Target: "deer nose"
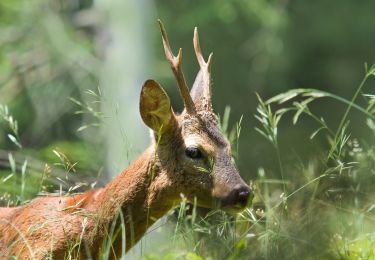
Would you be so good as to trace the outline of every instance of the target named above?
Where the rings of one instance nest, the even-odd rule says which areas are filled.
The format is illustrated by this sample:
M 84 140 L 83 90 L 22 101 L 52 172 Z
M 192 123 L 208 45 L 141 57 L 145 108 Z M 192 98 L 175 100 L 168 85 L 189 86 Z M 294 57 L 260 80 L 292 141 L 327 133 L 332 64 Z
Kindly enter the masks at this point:
M 234 200 L 235 204 L 239 206 L 244 207 L 247 205 L 251 192 L 251 190 L 249 186 L 245 185 L 236 185 L 233 192 L 234 194 Z

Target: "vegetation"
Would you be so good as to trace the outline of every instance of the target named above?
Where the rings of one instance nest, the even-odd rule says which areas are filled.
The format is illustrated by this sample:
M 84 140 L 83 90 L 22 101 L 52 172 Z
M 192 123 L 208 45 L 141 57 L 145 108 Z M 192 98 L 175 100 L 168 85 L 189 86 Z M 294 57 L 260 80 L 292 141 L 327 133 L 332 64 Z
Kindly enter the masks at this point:
M 373 190 L 375 183 L 375 95 L 373 91 L 375 65 L 365 64 L 364 73 L 360 66 L 368 59 L 375 60 L 371 30 L 373 1 L 365 1 L 360 4 L 344 1 L 335 4 L 320 0 L 309 3 L 298 1 L 238 1 L 224 2 L 211 0 L 194 5 L 186 1 L 156 1 L 152 22 L 144 18 L 154 55 L 149 54 L 151 68 L 135 76 L 124 73 L 128 77 L 154 78 L 166 83 L 168 91 L 176 102 L 180 102 L 167 63 L 164 59 L 156 23 L 157 16 L 163 19 L 175 46 L 183 46 L 185 60 L 193 56 L 191 43 L 192 27 L 199 25 L 204 51 L 214 50 L 213 78 L 214 106 L 220 115 L 222 130 L 230 138 L 241 173 L 246 180 L 251 180 L 256 194 L 252 204 L 242 213 L 235 216 L 216 210 L 208 211 L 184 200 L 179 207 L 154 225 L 143 240 L 124 258 L 161 259 L 371 259 L 375 258 L 375 194 Z M 103 185 L 120 165 L 112 167 L 110 158 L 105 158 L 104 144 L 108 144 L 108 118 L 129 117 L 135 122 L 134 110 L 121 110 L 108 94 L 108 86 L 101 83 L 111 76 L 104 65 L 110 54 L 110 41 L 104 36 L 111 32 L 110 21 L 102 17 L 115 15 L 100 4 L 95 5 L 90 1 L 4 1 L 0 2 L 0 85 L 0 201 L 2 206 L 23 204 L 38 194 L 51 193 L 71 194 Z M 120 141 L 123 161 L 138 154 L 145 144 L 132 142 L 125 127 L 119 124 L 123 137 Z M 197 66 L 186 61 L 188 83 L 193 81 Z M 111 235 L 120 235 L 112 230 L 103 256 L 105 260 L 110 248 Z M 137 108 L 138 96 L 127 107 Z M 79 246 L 79 239 L 72 242 L 72 248 Z M 75 255 L 67 255 L 67 259 L 74 259 Z M 154 7 L 145 4 L 150 11 Z

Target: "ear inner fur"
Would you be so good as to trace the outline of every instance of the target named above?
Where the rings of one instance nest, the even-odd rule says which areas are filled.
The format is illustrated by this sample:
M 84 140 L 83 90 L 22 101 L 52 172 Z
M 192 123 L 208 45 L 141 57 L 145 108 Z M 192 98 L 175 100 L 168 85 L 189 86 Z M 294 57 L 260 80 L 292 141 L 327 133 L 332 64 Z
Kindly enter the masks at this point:
M 149 127 L 155 132 L 164 132 L 171 127 L 172 121 L 174 121 L 170 119 L 174 116 L 171 106 L 170 100 L 167 94 L 159 84 L 153 80 L 147 80 L 144 84 L 142 88 L 140 100 L 140 113 L 143 120 L 145 124 Z

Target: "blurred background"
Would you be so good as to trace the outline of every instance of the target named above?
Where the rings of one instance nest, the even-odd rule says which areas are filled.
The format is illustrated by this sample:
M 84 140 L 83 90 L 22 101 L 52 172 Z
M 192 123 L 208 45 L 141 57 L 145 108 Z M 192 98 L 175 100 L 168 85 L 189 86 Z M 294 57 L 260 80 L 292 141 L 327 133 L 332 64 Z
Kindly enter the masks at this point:
M 156 18 L 162 19 L 175 52 L 182 46 L 184 53 L 183 67 L 188 84 L 192 84 L 198 69 L 192 45 L 193 29 L 198 26 L 202 49 L 205 55 L 213 51 L 213 99 L 215 112 L 223 116 L 226 106 L 230 107 L 229 125 L 234 126 L 243 115 L 237 164 L 246 182 L 257 178 L 258 169 L 262 168 L 270 176 L 279 176 L 277 157 L 271 144 L 254 131 L 256 123 L 254 116 L 258 103 L 255 92 L 266 99 L 292 88 L 314 88 L 331 92 L 350 99 L 364 75 L 364 63 L 375 61 L 374 1 L 350 1 L 236 0 L 230 1 L 208 0 L 204 1 L 170 0 L 158 1 L 136 0 L 132 1 L 114 0 L 0 0 L 0 102 L 4 119 L 0 121 L 0 192 L 3 203 L 20 199 L 11 195 L 19 183 L 15 173 L 20 171 L 26 159 L 28 168 L 25 185 L 21 199 L 30 199 L 39 192 L 40 175 L 57 174 L 50 184 L 42 189 L 50 192 L 66 186 L 71 182 L 87 180 L 82 186 L 102 185 L 123 169 L 142 152 L 149 142 L 149 134 L 138 113 L 139 93 L 143 82 L 150 78 L 157 80 L 168 92 L 175 110 L 181 112 L 182 104 L 174 79 L 164 55 Z M 325 141 L 318 138 L 308 141 L 315 123 L 307 119 L 298 124 L 282 123 L 279 128 L 281 154 L 284 162 L 299 160 L 303 163 L 312 160 L 325 146 Z M 331 127 L 336 128 L 345 107 L 340 103 L 324 100 L 310 108 L 317 114 L 324 115 Z M 351 121 L 351 133 L 370 136 L 371 132 L 363 128 L 364 118 L 354 112 Z M 9 137 L 9 115 L 18 122 L 17 133 Z M 367 87 L 375 86 L 373 79 Z

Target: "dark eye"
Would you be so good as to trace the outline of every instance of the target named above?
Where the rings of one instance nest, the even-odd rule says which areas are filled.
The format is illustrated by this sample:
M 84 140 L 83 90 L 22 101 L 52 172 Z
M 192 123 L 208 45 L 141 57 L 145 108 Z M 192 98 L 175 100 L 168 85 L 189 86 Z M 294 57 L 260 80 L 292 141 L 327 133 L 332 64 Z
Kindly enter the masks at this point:
M 187 149 L 186 147 L 185 153 L 187 157 L 194 159 L 198 159 L 202 158 L 202 153 L 198 148 L 192 147 L 188 147 Z

